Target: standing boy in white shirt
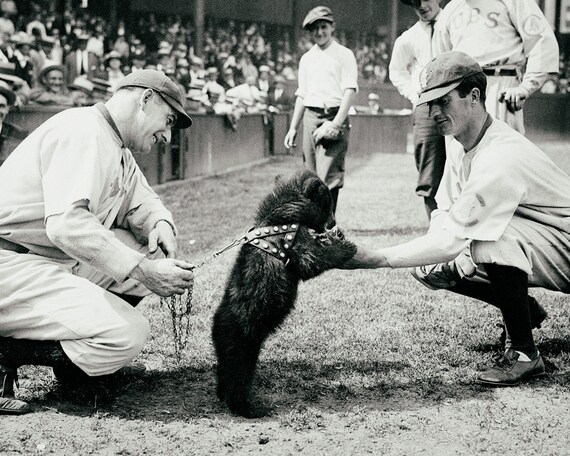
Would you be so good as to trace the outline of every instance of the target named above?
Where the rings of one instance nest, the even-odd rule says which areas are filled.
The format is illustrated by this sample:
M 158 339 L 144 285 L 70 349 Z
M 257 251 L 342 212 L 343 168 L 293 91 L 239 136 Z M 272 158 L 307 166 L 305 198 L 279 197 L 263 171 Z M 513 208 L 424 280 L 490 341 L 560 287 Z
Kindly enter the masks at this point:
M 297 97 L 290 127 L 283 142 L 287 149 L 294 146 L 298 126 L 303 118 L 303 158 L 306 167 L 314 171 L 328 186 L 332 193 L 335 209 L 339 191 L 344 182 L 344 163 L 348 145 L 349 124 L 348 113 L 358 89 L 357 80 L 358 71 L 355 57 L 352 51 L 338 43 L 333 37 L 335 23 L 331 10 L 324 6 L 319 6 L 308 12 L 303 22 L 303 28 L 309 30 L 315 45 L 301 57 L 299 67 L 298 88 L 295 94 Z

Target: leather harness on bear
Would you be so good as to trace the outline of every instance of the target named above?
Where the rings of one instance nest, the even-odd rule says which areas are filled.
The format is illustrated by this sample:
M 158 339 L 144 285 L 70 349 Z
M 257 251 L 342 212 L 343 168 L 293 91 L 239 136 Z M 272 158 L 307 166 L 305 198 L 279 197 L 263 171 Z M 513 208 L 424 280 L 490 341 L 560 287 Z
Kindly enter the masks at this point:
M 287 264 L 289 260 L 289 256 L 288 252 L 294 243 L 299 226 L 298 224 L 285 224 L 281 225 L 255 227 L 250 229 L 243 239 L 244 244 L 249 244 L 256 247 L 277 258 Z

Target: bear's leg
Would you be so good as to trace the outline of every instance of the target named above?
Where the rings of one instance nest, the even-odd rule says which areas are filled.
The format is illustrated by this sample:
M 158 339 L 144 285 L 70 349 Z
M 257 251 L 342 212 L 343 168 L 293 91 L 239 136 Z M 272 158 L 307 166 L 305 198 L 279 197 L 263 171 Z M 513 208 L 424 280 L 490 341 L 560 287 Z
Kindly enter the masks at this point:
M 223 306 L 215 313 L 213 328 L 213 338 L 218 361 L 217 370 L 218 383 L 217 388 L 218 398 L 227 405 L 232 412 L 248 418 L 263 416 L 267 414 L 267 409 L 263 407 L 254 407 L 250 400 L 250 396 L 258 357 L 263 343 L 270 333 L 262 330 L 252 323 L 241 322 L 237 316 L 231 312 L 224 311 Z

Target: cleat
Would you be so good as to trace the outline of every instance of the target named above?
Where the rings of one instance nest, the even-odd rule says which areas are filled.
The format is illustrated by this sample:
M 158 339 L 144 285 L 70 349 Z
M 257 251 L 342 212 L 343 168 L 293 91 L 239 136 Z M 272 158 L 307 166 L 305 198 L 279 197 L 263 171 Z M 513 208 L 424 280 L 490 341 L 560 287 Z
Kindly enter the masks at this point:
M 504 354 L 495 359 L 493 367 L 481 373 L 477 377 L 477 382 L 484 385 L 495 386 L 515 386 L 534 377 L 540 376 L 545 373 L 545 368 L 544 361 L 539 353 L 534 359 L 527 358 L 529 357 L 521 352 L 509 348 Z

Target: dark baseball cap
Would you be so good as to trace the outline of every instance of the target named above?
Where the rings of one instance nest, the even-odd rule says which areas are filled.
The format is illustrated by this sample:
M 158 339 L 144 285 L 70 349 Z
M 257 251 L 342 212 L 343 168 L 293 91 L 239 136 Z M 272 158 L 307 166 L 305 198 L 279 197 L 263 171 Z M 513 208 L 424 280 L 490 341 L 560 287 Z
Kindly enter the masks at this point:
M 399 0 L 404 4 L 409 5 L 413 7 L 419 7 L 421 4 L 421 0 Z
M 457 87 L 467 77 L 483 72 L 481 66 L 471 57 L 464 53 L 456 51 L 451 51 L 439 55 L 426 65 L 420 74 L 420 82 L 422 90 L 417 103 L 419 105 L 432 101 L 445 95 Z
M 192 120 L 185 111 L 183 107 L 185 102 L 185 98 L 176 84 L 170 78 L 160 71 L 149 69 L 143 69 L 129 74 L 122 79 L 117 86 L 116 90 L 126 87 L 139 87 L 152 89 L 159 93 L 166 103 L 174 109 L 178 114 L 176 122 L 172 128 L 177 129 L 185 129 L 192 125 Z
M 308 12 L 303 22 L 303 28 L 309 28 L 314 23 L 319 20 L 324 20 L 329 22 L 334 23 L 334 20 L 331 9 L 325 6 L 317 6 Z

